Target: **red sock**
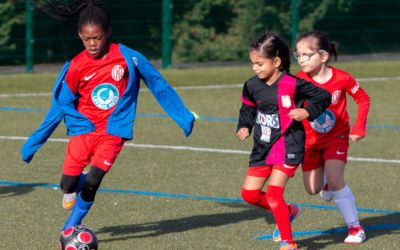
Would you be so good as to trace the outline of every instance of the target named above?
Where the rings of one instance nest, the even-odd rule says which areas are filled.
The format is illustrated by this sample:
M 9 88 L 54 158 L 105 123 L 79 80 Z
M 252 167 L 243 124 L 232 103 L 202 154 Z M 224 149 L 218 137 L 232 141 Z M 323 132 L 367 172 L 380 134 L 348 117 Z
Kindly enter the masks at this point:
M 274 216 L 276 223 L 281 235 L 282 242 L 287 242 L 291 244 L 293 243 L 292 231 L 291 229 L 289 209 L 283 197 L 284 188 L 278 186 L 274 186 L 270 185 L 267 191 L 267 200 L 271 210 Z
M 247 190 L 242 188 L 242 196 L 243 200 L 250 204 L 252 204 L 263 208 L 267 210 L 271 210 L 268 204 L 268 202 L 266 198 L 266 193 L 260 190 Z

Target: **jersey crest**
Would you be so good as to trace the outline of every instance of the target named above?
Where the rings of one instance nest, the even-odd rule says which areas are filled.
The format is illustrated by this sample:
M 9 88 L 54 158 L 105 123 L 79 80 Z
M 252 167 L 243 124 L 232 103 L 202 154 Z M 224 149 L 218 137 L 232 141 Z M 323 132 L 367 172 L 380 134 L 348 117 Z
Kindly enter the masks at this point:
M 338 104 L 341 94 L 341 91 L 339 90 L 334 91 L 331 95 L 332 95 L 331 101 L 331 104 L 335 105 Z
M 335 124 L 336 120 L 336 118 L 333 112 L 327 109 L 325 111 L 312 122 L 310 123 L 312 128 L 317 132 L 320 133 L 327 133 L 331 131 Z
M 120 81 L 123 78 L 124 74 L 124 68 L 120 65 L 115 65 L 112 69 L 111 74 L 112 78 L 116 81 Z
M 103 110 L 107 110 L 111 108 L 117 103 L 119 98 L 119 94 L 118 90 L 113 84 L 107 83 L 102 83 L 94 88 L 91 94 L 91 97 L 93 102 L 95 106 Z
M 282 95 L 281 98 L 282 102 L 282 106 L 285 108 L 290 108 L 292 104 L 291 103 L 291 97 L 288 95 Z

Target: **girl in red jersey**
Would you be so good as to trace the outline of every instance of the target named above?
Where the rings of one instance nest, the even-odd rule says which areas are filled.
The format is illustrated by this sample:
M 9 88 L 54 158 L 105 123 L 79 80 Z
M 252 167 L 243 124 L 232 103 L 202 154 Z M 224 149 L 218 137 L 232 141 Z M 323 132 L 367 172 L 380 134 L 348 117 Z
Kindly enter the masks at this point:
M 290 177 L 293 177 L 298 166 L 303 161 L 305 136 L 303 126 L 301 121 L 307 118 L 313 120 L 321 114 L 323 110 L 327 108 L 330 102 L 330 96 L 328 92 L 306 81 L 292 76 L 288 73 L 290 69 L 290 51 L 288 45 L 277 36 L 271 33 L 266 33 L 252 43 L 250 49 L 250 57 L 253 69 L 256 75 L 248 80 L 244 85 L 238 127 L 236 135 L 241 140 L 248 138 L 253 130 L 254 147 L 250 156 L 249 166 L 242 188 L 242 197 L 246 202 L 263 208 L 272 212 L 277 224 L 277 232 L 281 234 L 280 250 L 294 250 L 298 248 L 293 240 L 290 221 L 299 215 L 300 211 L 299 207 L 286 204 L 283 195 L 285 187 Z M 298 108 L 305 99 L 310 104 L 305 108 Z M 266 192 L 261 190 L 269 178 L 269 182 Z
M 312 122 L 303 121 L 306 132 L 306 150 L 304 162 L 302 166 L 304 182 L 305 187 L 308 193 L 313 195 L 319 193 L 326 202 L 335 198 L 337 207 L 341 213 L 349 229 L 349 233 L 344 242 L 350 244 L 361 244 L 366 238 L 365 233 L 359 222 L 357 210 L 353 193 L 346 184 L 344 178 L 344 172 L 350 140 L 356 142 L 363 138 L 366 132 L 366 122 L 370 104 L 369 96 L 353 77 L 344 71 L 329 65 L 330 60 L 337 57 L 336 45 L 329 41 L 327 34 L 319 31 L 313 31 L 300 35 L 297 40 L 294 54 L 302 70 L 296 76 L 311 82 L 317 86 L 325 89 L 331 93 L 332 97 L 330 106 L 324 113 Z M 358 105 L 357 115 L 354 124 L 350 130 L 349 115 L 346 109 L 346 93 L 350 95 Z
M 63 229 L 80 224 L 93 204 L 95 196 L 105 174 L 109 171 L 123 147 L 125 140 L 130 140 L 133 136 L 132 130 L 135 117 L 137 98 L 140 86 L 140 81 L 143 80 L 158 102 L 183 130 L 186 136 L 190 136 L 195 118 L 184 105 L 177 94 L 145 57 L 140 53 L 121 44 L 107 42 L 111 32 L 109 14 L 100 0 L 78 0 L 66 5 L 60 5 L 55 1 L 40 1 L 37 6 L 42 10 L 61 21 L 68 21 L 77 20 L 78 33 L 84 47 L 83 51 L 65 64 L 55 84 L 52 105 L 42 124 L 30 137 L 21 150 L 24 161 L 30 162 L 34 154 L 47 139 L 63 119 L 67 128 L 67 133 L 70 137 L 66 152 L 61 180 L 61 187 L 64 193 L 62 206 L 66 209 L 73 209 L 68 219 L 65 223 Z M 91 167 L 85 178 L 81 178 L 83 169 L 91 164 Z

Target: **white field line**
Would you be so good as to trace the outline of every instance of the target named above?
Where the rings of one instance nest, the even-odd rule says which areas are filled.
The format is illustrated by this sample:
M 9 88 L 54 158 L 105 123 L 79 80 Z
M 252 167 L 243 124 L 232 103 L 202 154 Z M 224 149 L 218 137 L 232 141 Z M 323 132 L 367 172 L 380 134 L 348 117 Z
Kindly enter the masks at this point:
M 243 82 L 239 84 L 222 84 L 210 85 L 190 86 L 186 86 L 174 87 L 174 89 L 181 90 L 198 90 L 219 89 L 240 88 L 244 87 L 243 86 Z M 13 98 L 17 97 L 21 98 L 28 97 L 37 97 L 50 96 L 53 94 L 51 93 L 21 93 L 17 94 L 0 94 L 0 99 L 7 98 Z M 381 77 L 361 78 L 357 78 L 357 81 L 362 82 L 375 82 L 391 80 L 400 80 L 400 76 L 398 77 Z M 148 91 L 148 89 L 142 87 L 141 91 Z
M 358 78 L 356 79 L 357 81 L 362 83 L 363 82 L 375 82 L 391 80 L 400 80 L 400 76 L 396 76 L 398 77 L 378 77 L 362 78 Z
M 16 94 L 0 94 L 0 99 L 7 98 L 11 98 L 18 97 L 16 98 L 31 97 L 41 97 L 46 96 L 44 97 L 51 96 L 52 96 L 52 93 L 20 93 Z
M 142 148 L 154 149 L 177 150 L 183 151 L 204 152 L 211 153 L 234 154 L 242 154 L 247 155 L 250 153 L 249 151 L 239 150 L 224 149 L 210 148 L 205 148 L 185 146 L 164 145 L 144 144 L 125 143 L 125 147 Z M 400 164 L 400 160 L 392 159 L 371 158 L 355 157 L 348 157 L 348 160 L 352 161 L 367 162 L 385 163 Z M 13 140 L 26 141 L 29 137 L 11 136 L 0 136 L 0 140 Z M 51 138 L 47 140 L 50 142 L 58 142 L 67 143 L 69 139 L 55 138 Z

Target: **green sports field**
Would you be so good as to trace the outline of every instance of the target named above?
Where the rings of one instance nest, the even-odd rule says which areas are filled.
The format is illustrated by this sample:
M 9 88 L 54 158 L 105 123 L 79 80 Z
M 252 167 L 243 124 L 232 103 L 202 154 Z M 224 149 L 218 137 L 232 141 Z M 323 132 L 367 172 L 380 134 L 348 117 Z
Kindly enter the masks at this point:
M 186 138 L 178 127 L 161 109 L 143 83 L 138 103 L 138 113 L 134 130 L 135 138 L 126 145 L 109 174 L 105 177 L 95 203 L 83 223 L 95 230 L 99 240 L 99 249 L 274 249 L 278 249 L 278 244 L 269 239 L 275 226 L 272 214 L 243 203 L 240 198 L 241 185 L 246 170 L 248 155 L 252 145 L 251 139 L 241 143 L 235 136 L 236 122 L 240 105 L 241 84 L 253 74 L 249 67 L 229 67 L 174 69 L 162 71 L 169 82 L 175 87 L 188 107 L 200 116 L 190 137 Z M 301 170 L 289 184 L 285 195 L 286 201 L 301 205 L 303 213 L 293 224 L 295 240 L 301 249 L 397 249 L 400 244 L 400 209 L 398 185 L 400 162 L 400 120 L 398 111 L 400 94 L 400 62 L 354 62 L 335 65 L 352 73 L 371 96 L 372 103 L 368 123 L 367 138 L 357 143 L 351 143 L 349 163 L 346 172 L 347 182 L 356 196 L 360 219 L 366 230 L 368 239 L 362 246 L 350 246 L 342 243 L 345 236 L 344 225 L 334 203 L 325 203 L 317 196 L 309 196 L 303 188 Z M 25 140 L 39 125 L 45 115 L 51 100 L 50 94 L 56 74 L 51 73 L 34 74 L 0 75 L 0 217 L 0 249 L 56 249 L 60 230 L 69 214 L 60 207 L 62 194 L 58 187 L 66 145 L 65 126 L 61 125 L 29 165 L 25 165 L 20 158 L 19 150 Z M 349 109 L 354 119 L 355 105 L 349 98 Z

